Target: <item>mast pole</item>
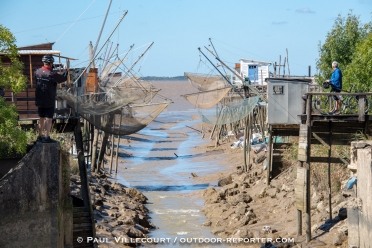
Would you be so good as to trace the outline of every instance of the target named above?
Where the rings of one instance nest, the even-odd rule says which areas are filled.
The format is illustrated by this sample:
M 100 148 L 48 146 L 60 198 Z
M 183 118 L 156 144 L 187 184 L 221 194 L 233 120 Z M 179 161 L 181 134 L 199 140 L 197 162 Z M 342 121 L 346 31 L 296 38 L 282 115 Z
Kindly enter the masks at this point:
M 210 62 L 213 66 L 223 77 L 230 86 L 232 86 L 232 87 L 239 95 L 241 97 L 244 99 L 244 98 L 240 93 L 231 83 L 226 77 L 225 75 L 221 73 L 221 72 L 210 60 L 201 50 L 200 47 L 198 49 L 203 56 Z
M 244 81 L 242 77 L 235 71 L 233 70 L 217 57 L 215 58 L 224 66 L 233 73 L 241 80 L 242 80 L 242 82 Z M 260 96 L 260 98 L 266 102 L 268 102 L 268 100 L 263 96 L 265 95 L 263 95 L 256 90 L 257 89 L 249 85 L 247 85 L 252 92 L 253 92 L 259 96 Z M 205 48 L 214 56 L 215 56 L 213 52 L 211 51 L 206 47 Z
M 215 52 L 217 57 L 219 57 L 219 56 L 211 40 L 211 38 L 209 38 L 210 44 L 211 42 L 212 47 Z M 227 74 L 225 69 L 223 66 L 223 68 L 225 75 Z
M 146 49 L 138 58 L 127 71 L 113 86 L 114 87 L 115 87 L 120 84 L 120 83 L 129 73 L 137 63 L 150 48 L 154 43 L 153 41 Z

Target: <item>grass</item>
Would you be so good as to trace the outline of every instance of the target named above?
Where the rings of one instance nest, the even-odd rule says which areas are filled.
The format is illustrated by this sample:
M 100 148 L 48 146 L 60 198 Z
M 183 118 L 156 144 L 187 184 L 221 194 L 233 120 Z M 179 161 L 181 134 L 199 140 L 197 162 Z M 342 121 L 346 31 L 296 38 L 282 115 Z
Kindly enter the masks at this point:
M 328 191 L 328 163 L 311 163 L 311 184 L 315 186 L 318 190 L 323 191 Z M 346 164 L 331 164 L 330 170 L 331 184 L 331 188 L 333 194 L 341 192 L 341 185 L 343 181 L 349 178 L 349 171 Z M 288 163 L 293 165 L 298 163 L 297 157 L 298 155 L 298 138 L 290 137 L 289 143 L 292 143 L 292 146 L 287 147 L 282 155 L 282 159 Z M 346 160 L 350 159 L 350 146 L 337 146 L 335 145 L 331 147 L 331 153 L 332 157 L 340 157 Z M 314 143 L 311 147 L 311 156 L 324 157 L 328 157 L 328 148 L 323 145 L 314 145 Z M 296 169 L 293 172 L 293 178 L 297 178 Z M 355 137 L 359 139 L 361 137 Z

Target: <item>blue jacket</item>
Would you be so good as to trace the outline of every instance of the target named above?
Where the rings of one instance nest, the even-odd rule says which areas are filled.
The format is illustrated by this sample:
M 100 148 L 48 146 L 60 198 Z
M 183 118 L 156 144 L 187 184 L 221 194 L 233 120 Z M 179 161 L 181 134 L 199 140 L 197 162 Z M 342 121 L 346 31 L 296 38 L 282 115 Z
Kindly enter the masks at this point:
M 342 73 L 340 69 L 338 68 L 336 68 L 333 72 L 331 77 L 330 82 L 333 86 L 335 88 L 339 90 L 342 90 Z

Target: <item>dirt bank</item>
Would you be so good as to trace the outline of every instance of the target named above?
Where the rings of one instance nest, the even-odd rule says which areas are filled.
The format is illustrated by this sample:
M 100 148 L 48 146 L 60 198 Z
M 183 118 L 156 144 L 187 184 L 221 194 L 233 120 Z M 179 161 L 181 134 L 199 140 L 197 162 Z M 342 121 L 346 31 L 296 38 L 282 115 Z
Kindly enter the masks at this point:
M 329 222 L 328 200 L 324 197 L 326 193 L 318 190 L 313 184 L 311 188 L 312 196 L 311 200 L 312 214 L 311 218 L 313 239 L 307 244 L 305 240 L 305 235 L 297 236 L 297 212 L 295 204 L 296 165 L 288 165 L 279 176 L 272 180 L 270 185 L 266 185 L 266 170 L 264 170 L 264 162 L 258 163 L 252 162 L 265 154 L 264 150 L 258 154 L 251 152 L 251 168 L 248 173 L 243 172 L 243 153 L 241 149 L 230 149 L 231 141 L 216 148 L 211 143 L 199 148 L 208 151 L 219 149 L 224 149 L 219 165 L 224 165 L 224 170 L 215 174 L 197 178 L 201 182 L 213 180 L 218 180 L 219 187 L 211 187 L 202 192 L 205 202 L 203 210 L 208 220 L 205 224 L 212 228 L 212 233 L 223 238 L 249 238 L 257 241 L 257 238 L 266 238 L 265 242 L 261 245 L 249 243 L 253 247 L 261 247 L 266 243 L 266 247 L 289 247 L 301 245 L 297 247 L 347 247 L 347 228 L 345 207 L 347 203 L 346 199 L 340 194 L 333 196 L 332 201 L 332 210 L 333 220 Z M 284 243 L 266 242 L 269 240 L 282 240 Z M 303 223 L 303 234 L 305 234 L 305 223 Z
M 96 234 L 96 238 L 105 241 L 99 244 L 99 248 L 110 247 L 133 247 L 140 244 L 135 242 L 136 238 L 147 238 L 151 228 L 155 227 L 148 219 L 148 210 L 145 206 L 147 199 L 143 194 L 136 189 L 126 187 L 118 183 L 112 183 L 108 174 L 97 174 L 93 173 L 89 178 L 89 186 L 92 204 L 93 204 Z M 72 175 L 70 184 L 71 190 L 71 195 L 80 196 L 80 177 Z

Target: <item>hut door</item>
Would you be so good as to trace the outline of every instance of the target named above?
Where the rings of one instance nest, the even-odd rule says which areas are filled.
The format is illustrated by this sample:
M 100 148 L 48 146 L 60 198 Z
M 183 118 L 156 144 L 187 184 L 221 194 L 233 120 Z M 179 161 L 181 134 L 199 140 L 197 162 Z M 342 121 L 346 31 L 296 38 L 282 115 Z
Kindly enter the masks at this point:
M 248 75 L 250 80 L 252 84 L 257 84 L 258 82 L 258 66 L 256 65 L 249 65 L 248 70 Z

